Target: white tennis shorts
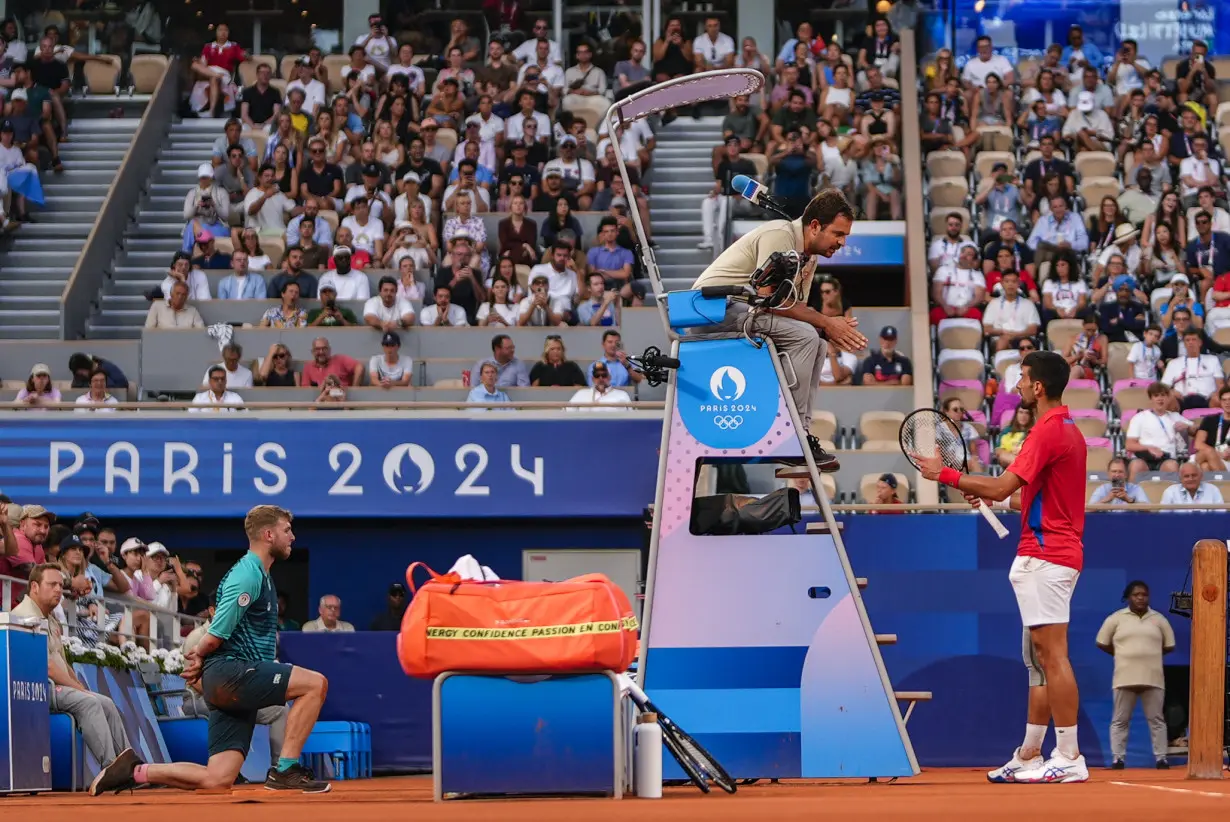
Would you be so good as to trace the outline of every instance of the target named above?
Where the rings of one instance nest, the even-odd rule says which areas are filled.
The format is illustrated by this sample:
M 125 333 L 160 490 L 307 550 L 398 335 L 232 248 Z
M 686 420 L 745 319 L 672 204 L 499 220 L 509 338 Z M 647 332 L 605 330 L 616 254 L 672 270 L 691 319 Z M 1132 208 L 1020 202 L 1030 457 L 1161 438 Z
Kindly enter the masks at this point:
M 1015 592 L 1023 624 L 1027 628 L 1051 624 L 1067 624 L 1070 620 L 1070 603 L 1079 574 L 1077 570 L 1033 557 L 1017 556 L 1011 567 L 1009 578 Z

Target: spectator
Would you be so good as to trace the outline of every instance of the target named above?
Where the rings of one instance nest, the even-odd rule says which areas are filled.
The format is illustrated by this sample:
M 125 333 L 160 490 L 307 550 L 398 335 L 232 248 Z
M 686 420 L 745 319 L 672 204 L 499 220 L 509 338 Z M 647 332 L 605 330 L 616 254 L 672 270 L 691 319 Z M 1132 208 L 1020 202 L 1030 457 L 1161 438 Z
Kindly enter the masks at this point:
M 344 174 L 341 168 L 328 160 L 327 153 L 329 149 L 327 141 L 315 135 L 308 143 L 308 151 L 309 161 L 300 168 L 299 175 L 300 185 L 299 200 L 316 199 L 321 210 L 343 211 Z
M 810 201 L 812 173 L 817 169 L 817 159 L 815 153 L 807 147 L 802 132 L 792 128 L 775 147 L 768 163 L 775 173 L 773 188 L 774 196 L 780 200 L 787 212 L 800 213 Z M 792 96 L 791 106 L 795 106 L 800 99 Z
M 248 254 L 248 267 L 250 271 L 263 271 L 269 268 L 272 262 L 261 246 L 258 231 L 253 228 L 244 228 L 240 236 L 240 248 Z
M 1214 189 L 1210 186 L 1202 186 L 1197 193 L 1197 200 L 1194 212 L 1189 213 L 1188 222 L 1188 236 L 1196 237 L 1198 233 L 1195 222 L 1196 216 L 1202 212 L 1213 216 L 1212 231 L 1216 233 L 1230 233 L 1230 212 L 1216 205 Z
M 497 368 L 497 377 L 496 384 L 501 387 L 526 387 L 530 385 L 529 373 L 524 363 L 515 357 L 515 345 L 511 337 L 505 334 L 498 334 L 491 340 L 492 356 L 481 360 L 475 365 L 472 373 L 481 373 L 482 367 L 489 362 Z
M 464 309 L 451 303 L 451 291 L 449 285 L 445 282 L 437 281 L 434 291 L 434 304 L 424 307 L 420 315 L 420 325 L 425 326 L 450 327 L 468 327 L 467 315 Z
M 1107 467 L 1108 481 L 1097 487 L 1089 499 L 1088 504 L 1093 505 L 1098 504 L 1115 505 L 1148 504 L 1149 500 L 1147 495 L 1137 484 L 1127 481 L 1128 469 L 1126 460 L 1121 457 L 1113 457 Z
M 72 388 L 84 388 L 90 386 L 94 372 L 101 371 L 106 378 L 105 387 L 126 389 L 130 386 L 128 379 L 120 368 L 113 363 L 103 358 L 78 352 L 70 356 L 68 367 L 73 376 L 72 383 Z
M 598 243 L 589 249 L 587 256 L 587 264 L 590 275 L 602 275 L 604 282 L 605 290 L 612 292 L 617 297 L 630 301 L 639 294 L 640 290 L 633 282 L 633 268 L 635 260 L 631 251 L 618 244 L 618 221 L 613 217 L 602 217 L 599 224 Z
M 1139 335 L 1144 330 L 1146 323 L 1146 308 L 1135 298 L 1131 278 L 1119 278 L 1126 279 L 1115 288 L 1116 302 L 1103 302 L 1099 307 L 1101 327 L 1109 342 L 1129 342 L 1127 334 Z
M 820 115 L 819 120 L 829 123 L 835 130 L 847 128 L 851 121 L 851 113 L 855 105 L 854 91 L 851 80 L 849 67 L 842 63 L 832 69 L 833 81 L 825 86 L 821 92 L 818 106 Z M 793 89 L 783 81 L 779 86 L 783 88 L 781 102 L 774 106 L 775 117 L 783 104 L 789 100 Z M 811 94 L 805 87 L 798 87 L 798 91 L 807 99 Z M 773 90 L 776 95 L 777 86 Z
M 592 63 L 593 52 L 588 43 L 582 41 L 576 47 L 575 52 L 576 64 L 565 71 L 563 84 L 568 95 L 589 96 L 605 96 L 607 89 L 607 80 L 605 72 Z
M 756 169 L 754 163 L 740 156 L 740 138 L 733 134 L 725 138 L 724 151 L 715 168 L 715 182 L 713 188 L 701 203 L 703 238 L 698 248 L 705 250 L 712 249 L 721 229 L 725 225 L 730 198 L 739 194 L 731 188 L 731 182 L 736 175 L 741 174 L 756 177 Z
M 859 382 L 864 385 L 913 385 L 912 365 L 909 359 L 897 352 L 898 332 L 897 327 L 889 325 L 882 328 L 879 335 L 880 350 L 868 355 L 861 364 Z
M 550 279 L 546 274 L 534 271 L 544 266 L 537 266 L 531 272 L 530 292 L 518 305 L 518 326 L 556 326 L 567 325 L 568 313 L 566 309 L 561 310 L 559 302 L 550 297 Z
M 526 219 L 527 204 L 525 198 L 518 194 L 511 197 L 510 216 L 502 219 L 498 227 L 499 253 L 501 257 L 511 259 L 515 265 L 534 265 L 538 260 L 537 241 L 537 226 L 532 220 Z
M 77 397 L 75 404 L 80 407 L 74 410 L 79 413 L 92 411 L 111 413 L 117 410 L 106 406 L 116 405 L 120 401 L 107 391 L 108 383 L 108 375 L 100 369 L 90 374 L 87 392 Z
M 398 281 L 390 276 L 383 276 L 379 281 L 377 294 L 366 301 L 363 311 L 364 324 L 383 332 L 394 332 L 413 325 L 415 317 L 413 306 L 398 298 Z
M 303 200 L 302 214 L 295 216 L 288 222 L 285 237 L 288 248 L 297 245 L 305 251 L 305 269 L 324 268 L 324 262 L 328 255 L 328 247 L 333 246 L 333 231 L 327 219 L 319 217 L 320 205 L 316 197 L 309 197 Z M 326 246 L 319 257 L 314 256 L 312 250 L 317 245 Z M 319 264 L 315 265 L 309 264 L 318 260 Z
M 1020 394 L 1015 390 L 1021 379 L 1021 369 L 1020 362 L 1031 352 L 1037 348 L 1033 340 L 1026 337 L 1018 340 L 1016 347 L 1018 354 L 1018 359 L 1009 363 L 1004 372 L 1003 378 L 999 380 L 998 390 L 995 396 L 991 414 L 991 420 L 996 421 L 1002 420 L 1005 413 L 1018 407 L 1020 403 Z
M 1183 334 L 1184 355 L 1181 359 L 1177 357 L 1171 360 L 1166 366 L 1161 382 L 1174 389 L 1176 399 L 1184 410 L 1208 408 L 1212 405 L 1212 399 L 1224 385 L 1223 372 L 1219 359 L 1215 355 L 1201 353 L 1202 337 L 1198 329 L 1190 328 Z
M 1013 347 L 1017 339 L 1024 337 L 1033 337 L 1038 333 L 1040 318 L 1034 303 L 1020 294 L 1020 277 L 1018 273 L 1010 271 L 1004 273 L 1001 278 L 1004 295 L 990 301 L 983 317 L 984 330 L 988 337 L 994 339 L 995 351 L 1001 351 Z
M 265 128 L 275 121 L 281 111 L 282 105 L 282 97 L 278 90 L 270 83 L 274 69 L 268 63 L 258 63 L 256 69 L 256 84 L 244 89 L 241 97 L 240 118 L 246 127 L 253 130 Z
M 1181 436 L 1192 427 L 1190 422 L 1176 412 L 1166 410 L 1171 394 L 1170 388 L 1161 382 L 1155 382 L 1148 387 L 1147 392 L 1151 408 L 1134 415 L 1128 425 L 1125 441 L 1125 449 L 1133 456 L 1129 468 L 1132 481 L 1143 471 L 1175 472 L 1179 467 L 1177 457 L 1183 444 Z
M 297 90 L 303 95 L 302 110 L 310 118 L 314 121 L 318 112 L 326 106 L 327 90 L 323 82 L 315 77 L 311 57 L 305 56 L 296 62 L 292 78 L 286 85 L 287 103 L 293 102 L 291 98 L 292 93 Z
M 1043 181 L 1052 174 L 1057 175 L 1060 185 L 1060 193 L 1066 195 L 1075 189 L 1075 170 L 1064 158 L 1055 156 L 1057 136 L 1048 134 L 1040 137 L 1038 143 L 1040 156 L 1026 164 L 1023 174 L 1024 188 L 1020 194 L 1021 201 L 1028 208 L 1034 208 L 1043 192 Z
M 881 474 L 877 480 L 873 504 L 884 506 L 905 504 L 898 496 L 899 484 L 896 476 L 892 472 Z M 877 510 L 869 512 L 875 514 L 888 514 L 905 513 L 900 511 L 882 510 Z
M 1207 415 L 1201 418 L 1199 426 L 1196 430 L 1193 445 L 1196 461 L 1203 470 L 1222 471 L 1226 469 L 1227 455 L 1230 455 L 1230 386 L 1223 385 L 1217 392 L 1218 405 L 1223 413 Z
M 1057 319 L 1071 319 L 1085 315 L 1089 298 L 1089 289 L 1079 275 L 1075 255 L 1069 251 L 1057 255 L 1054 261 L 1054 276 L 1044 282 L 1042 290 L 1043 309 L 1042 316 L 1045 324 Z
M 33 569 L 47 560 L 45 546 L 54 515 L 39 505 L 20 506 L 10 501 L 3 504 L 5 508 L 0 523 L 0 535 L 5 549 L 0 558 L 0 575 L 21 578 L 27 578 Z M 16 513 L 16 523 L 12 522 Z
M 995 74 L 1003 84 L 1011 85 L 1015 80 L 1012 64 L 1002 56 L 994 54 L 993 44 L 990 37 L 983 35 L 976 40 L 976 57 L 968 61 L 963 69 L 961 77 L 963 85 L 968 89 L 981 89 L 985 87 L 988 75 Z
M 208 163 L 203 163 L 198 168 L 198 186 L 190 190 L 186 195 L 183 210 L 183 216 L 187 224 L 184 229 L 182 251 L 189 252 L 193 251 L 194 242 L 203 244 L 207 237 L 211 240 L 214 235 L 229 236 L 230 201 L 229 195 L 215 180 L 213 167 Z
M 337 297 L 338 285 L 329 279 L 321 282 L 319 289 L 320 307 L 309 311 L 307 317 L 309 326 L 359 326 L 360 322 L 349 308 L 337 305 Z
M 261 364 L 258 379 L 260 385 L 268 387 L 299 387 L 299 373 L 294 370 L 290 352 L 288 348 L 281 342 L 273 342 L 270 347 L 269 351 Z
M 531 286 L 536 277 L 541 275 L 547 278 L 549 296 L 552 302 L 552 311 L 568 320 L 572 317 L 573 304 L 578 292 L 578 276 L 571 266 L 572 247 L 557 240 L 551 247 L 550 261 L 533 267 L 530 272 Z
M 56 713 L 66 713 L 72 716 L 87 748 L 101 766 L 109 764 L 130 745 L 120 713 L 108 696 L 91 692 L 75 674 L 65 655 L 61 624 L 53 615 L 62 598 L 63 575 L 59 566 L 39 562 L 29 573 L 29 586 L 23 600 L 12 609 L 12 617 L 47 620 L 48 676 L 54 686 L 50 688 L 50 710 Z
M 25 385 L 18 393 L 14 402 L 27 408 L 35 408 L 41 405 L 58 403 L 62 401 L 61 392 L 53 384 L 49 366 L 43 363 L 37 363 L 32 368 Z M 0 542 L 4 536 L 0 532 Z M 5 523 L 0 523 L 1 529 Z
M 1099 332 L 1099 322 L 1097 312 L 1090 311 L 1081 317 L 1082 331 L 1073 341 L 1068 351 L 1063 354 L 1071 369 L 1071 379 L 1096 380 L 1098 369 L 1105 367 L 1108 349 L 1107 338 Z
M 623 411 L 630 410 L 631 398 L 623 389 L 612 387 L 612 373 L 608 368 L 606 362 L 599 360 L 590 367 L 590 387 L 579 389 L 569 401 L 573 406 L 566 409 L 570 411 Z M 617 404 L 625 407 L 598 408 L 594 407 L 582 408 L 574 407 L 578 404 L 592 404 Z
M 413 171 L 407 171 L 402 177 L 402 192 L 394 202 L 394 218 L 397 223 L 410 220 L 410 213 L 414 204 L 420 204 L 424 210 L 423 219 L 424 223 L 431 215 L 434 203 L 432 199 L 422 191 L 420 174 Z
M 370 202 L 362 197 L 353 202 L 354 214 L 343 219 L 339 228 L 339 235 L 344 230 L 348 230 L 353 238 L 352 252 L 365 252 L 371 260 L 382 258 L 384 253 L 385 233 L 383 223 L 378 219 L 372 217 Z
M 902 180 L 900 158 L 893 154 L 893 148 L 886 136 L 878 135 L 871 139 L 871 156 L 862 162 L 861 175 L 864 186 L 864 213 L 868 219 L 879 219 L 879 205 L 886 202 L 889 207 L 889 219 L 900 220 L 903 216 L 903 206 L 901 186 Z
M 692 72 L 695 61 L 692 42 L 683 36 L 683 21 L 677 17 L 668 17 L 665 22 L 662 36 L 654 42 L 652 55 L 654 77 L 657 82 L 663 82 L 669 79 L 687 75 Z
M 1075 101 L 1074 109 L 1068 116 L 1063 127 L 1062 136 L 1071 143 L 1077 152 L 1086 151 L 1111 151 L 1111 141 L 1114 137 L 1114 127 L 1104 107 L 1096 106 L 1097 98 L 1094 91 L 1082 90 L 1074 95 Z M 1092 75 L 1096 81 L 1096 73 Z
M 401 341 L 400 336 L 393 330 L 384 331 L 381 341 L 382 353 L 371 356 L 368 367 L 370 385 L 387 389 L 410 386 L 413 372 L 413 359 L 400 353 Z
M 976 446 L 985 446 L 979 436 L 977 429 L 969 422 L 966 409 L 958 397 L 949 397 L 942 403 L 941 410 L 960 431 L 963 439 L 966 443 L 968 451 L 968 473 L 980 473 L 982 469 L 979 451 Z
M 851 352 L 840 351 L 834 346 L 828 346 L 827 355 L 822 365 L 819 380 L 819 385 L 854 385 L 854 372 L 859 368 L 858 358 Z
M 997 231 L 1003 220 L 1012 220 L 1015 226 L 1021 219 L 1021 206 L 1019 189 L 1013 184 L 1014 178 L 1007 170 L 1006 163 L 996 163 L 992 169 L 993 185 L 984 189 L 975 198 L 975 204 L 981 207 L 984 225 L 992 230 Z
M 1209 155 L 1209 142 L 1206 136 L 1199 134 L 1192 138 L 1192 154 L 1181 161 L 1179 167 L 1180 194 L 1185 208 L 1192 208 L 1198 206 L 1198 192 L 1205 187 L 1221 189 L 1222 168 L 1220 162 Z
M 543 169 L 544 176 L 550 176 L 552 172 L 558 171 L 562 178 L 563 189 L 575 197 L 578 207 L 582 210 L 589 210 L 596 188 L 595 168 L 589 159 L 577 156 L 577 140 L 571 135 L 566 135 L 559 141 L 558 157 L 549 161 Z
M 278 624 L 277 626 L 279 631 L 296 631 L 300 630 L 300 624 L 287 615 L 287 611 L 289 603 L 288 595 L 283 591 L 278 591 Z
M 1175 78 L 1180 102 L 1192 101 L 1204 106 L 1209 113 L 1216 111 L 1218 104 L 1218 93 L 1215 67 L 1211 61 L 1207 59 L 1208 47 L 1204 41 L 1194 40 L 1191 45 L 1189 57 L 1177 65 Z
M 478 305 L 486 298 L 479 258 L 474 254 L 469 233 L 460 229 L 452 238 L 451 247 L 445 266 L 438 271 L 435 280 L 436 285 L 445 285 L 451 289 L 451 302 L 464 310 L 468 318 L 474 318 L 477 313 Z
M 213 41 L 205 45 L 200 56 L 192 59 L 191 72 L 195 80 L 190 100 L 193 109 L 200 117 L 211 118 L 217 115 L 220 103 L 225 108 L 230 108 L 234 103 L 237 90 L 232 80 L 240 64 L 248 57 L 238 44 L 229 41 L 229 26 L 221 22 L 215 28 Z
M 491 360 L 484 360 L 477 366 L 479 377 L 479 384 L 473 387 L 467 396 L 467 403 L 507 404 L 511 402 L 506 392 L 499 387 L 497 379 L 499 371 L 497 364 Z M 494 409 L 488 408 L 474 408 L 470 411 L 488 411 Z
M 1194 218 L 1196 234 L 1187 245 L 1185 261 L 1188 275 L 1199 282 L 1198 290 L 1201 295 L 1212 286 L 1217 277 L 1230 272 L 1230 234 L 1216 233 L 1212 230 L 1213 215 L 1206 212 L 1198 212 Z
M 1160 326 L 1151 323 L 1144 330 L 1142 339 L 1132 343 L 1127 359 L 1133 368 L 1133 378 L 1153 382 L 1158 381 L 1160 374 L 1162 352 L 1158 343 L 1162 336 L 1162 330 Z
M 590 326 L 610 326 L 619 325 L 620 312 L 619 291 L 606 291 L 607 280 L 604 271 L 594 270 L 588 275 L 588 297 L 577 305 L 578 324 Z
M 562 52 L 559 45 L 556 41 L 549 39 L 550 21 L 544 18 L 538 18 L 533 25 L 531 36 L 524 41 L 513 51 L 512 55 L 519 63 L 527 63 L 535 58 L 538 41 L 546 41 L 548 48 L 548 57 L 551 63 L 559 65 L 563 63 Z
M 387 597 L 387 605 L 385 610 L 375 617 L 370 625 L 369 630 L 374 631 L 397 631 L 401 628 L 402 619 L 408 604 L 406 588 L 402 583 L 395 583 L 390 587 Z
M 332 354 L 330 342 L 325 337 L 318 337 L 312 341 L 313 362 L 305 363 L 302 370 L 302 383 L 308 386 L 322 386 L 327 376 L 335 376 L 342 386 L 357 386 L 362 384 L 363 364 L 348 356 Z
M 1188 278 L 1182 274 L 1176 274 L 1170 279 L 1168 286 L 1172 292 L 1170 298 L 1160 304 L 1158 311 L 1159 318 L 1163 328 L 1167 329 L 1165 336 L 1173 336 L 1172 320 L 1175 311 L 1181 308 L 1186 309 L 1191 316 L 1193 326 L 1197 329 L 1204 328 L 1204 306 L 1196 300 L 1188 287 Z
M 933 239 L 928 252 L 928 262 L 933 273 L 945 266 L 956 266 L 964 246 L 971 244 L 972 240 L 966 235 L 962 233 L 963 221 L 962 215 L 954 212 L 948 215 L 945 221 L 946 233 Z
M 270 299 L 282 299 L 284 286 L 289 283 L 295 283 L 298 287 L 298 297 L 305 299 L 313 299 L 317 298 L 318 282 L 315 276 L 304 270 L 304 263 L 305 255 L 301 246 L 293 246 L 286 251 L 282 264 L 282 270 L 269 280 L 266 297 Z
M 193 406 L 202 406 L 189 409 L 193 412 L 229 410 L 234 407 L 244 405 L 243 396 L 227 389 L 228 376 L 228 370 L 218 364 L 209 368 L 207 374 L 207 389 L 196 394 L 192 401 Z M 214 406 L 206 409 L 205 406 Z
M 231 256 L 231 267 L 232 273 L 223 279 L 218 285 L 218 299 L 222 300 L 231 299 L 266 299 L 268 288 L 264 278 L 258 273 L 249 270 L 247 252 L 241 249 L 236 249 Z
M 340 619 L 341 607 L 341 599 L 334 595 L 324 595 L 319 602 L 319 618 L 302 624 L 302 632 L 354 632 L 354 626 Z
M 511 288 L 509 279 L 501 274 L 496 274 L 486 289 L 488 300 L 480 305 L 476 314 L 476 323 L 481 326 L 500 325 L 506 327 L 517 326 L 520 313 L 516 304 L 511 297 Z M 506 260 L 501 260 L 501 266 L 509 265 Z
M 338 245 L 334 247 L 330 265 L 331 270 L 321 277 L 320 286 L 322 291 L 326 284 L 333 286 L 338 300 L 366 300 L 371 297 L 370 282 L 367 276 L 360 268 L 371 260 L 364 250 L 353 252 L 350 246 L 346 244 L 350 237 L 349 228 L 340 228 L 338 232 Z M 356 265 L 352 269 L 352 260 Z
M 1209 338 L 1206 331 L 1195 326 L 1191 311 L 1186 308 L 1178 308 L 1173 311 L 1173 320 L 1171 326 L 1172 333 L 1163 337 L 1160 344 L 1162 361 L 1167 362 L 1183 354 L 1184 349 L 1182 341 L 1184 335 L 1188 329 L 1195 328 L 1201 335 L 1203 342 L 1201 353 L 1226 354 L 1227 349 Z
M 1196 505 L 1223 504 L 1224 500 L 1218 488 L 1211 484 L 1203 481 L 1203 471 L 1196 462 L 1185 462 L 1179 469 L 1180 481 L 1167 487 L 1162 495 L 1161 504 L 1179 506 Z
M 329 373 L 325 378 L 315 402 L 315 410 L 342 410 L 347 398 L 347 392 L 338 376 Z
M 241 364 L 243 349 L 238 343 L 232 342 L 222 346 L 222 362 L 214 365 L 221 365 L 226 371 L 226 387 L 230 389 L 253 388 L 254 380 L 251 370 Z M 202 384 L 209 384 L 209 372 L 208 369 L 202 380 Z
M 546 387 L 583 386 L 587 384 L 585 375 L 576 363 L 567 359 L 565 347 L 561 337 L 553 334 L 547 336 L 542 357 L 530 371 L 530 384 L 535 387 Z
M 150 307 L 145 323 L 146 329 L 171 329 L 204 328 L 204 321 L 195 307 L 187 305 L 189 287 L 183 282 L 176 281 L 172 287 L 170 296 L 165 300 L 156 300 Z
M 1153 282 L 1159 285 L 1167 283 L 1177 273 L 1185 273 L 1184 251 L 1176 242 L 1169 226 L 1165 223 L 1159 223 L 1153 235 L 1154 242 L 1141 257 L 1141 272 L 1143 277 L 1152 277 Z
M 920 120 L 920 133 L 922 153 L 924 157 L 934 151 L 947 150 L 954 147 L 955 139 L 952 127 L 952 123 L 941 116 L 941 95 L 937 92 L 931 91 L 926 94 L 923 111 Z
M 238 243 L 236 229 L 244 224 L 245 214 L 243 206 L 246 196 L 256 181 L 254 173 L 245 160 L 243 148 L 237 145 L 227 148 L 226 162 L 215 169 L 214 176 L 218 186 L 225 192 L 229 202 L 229 222 L 231 229 L 230 234 Z
M 1059 194 L 1054 194 L 1049 197 L 1050 213 L 1037 221 L 1031 233 L 1027 245 L 1036 252 L 1052 247 L 1071 249 L 1078 252 L 1088 251 L 1089 239 L 1083 220 L 1077 215 L 1068 211 L 1068 202 L 1066 196 Z
M 994 453 L 996 463 L 1002 468 L 1009 468 L 1017 456 L 1024 441 L 1035 422 L 1035 414 L 1033 409 L 1022 406 L 1018 406 L 1009 425 L 1001 431 Z
M 593 384 L 593 371 L 600 364 L 606 367 L 610 375 L 612 386 L 619 387 L 640 383 L 644 378 L 640 372 L 628 369 L 627 356 L 623 346 L 621 334 L 614 330 L 606 330 L 602 336 L 602 357 L 590 365 L 587 383 Z

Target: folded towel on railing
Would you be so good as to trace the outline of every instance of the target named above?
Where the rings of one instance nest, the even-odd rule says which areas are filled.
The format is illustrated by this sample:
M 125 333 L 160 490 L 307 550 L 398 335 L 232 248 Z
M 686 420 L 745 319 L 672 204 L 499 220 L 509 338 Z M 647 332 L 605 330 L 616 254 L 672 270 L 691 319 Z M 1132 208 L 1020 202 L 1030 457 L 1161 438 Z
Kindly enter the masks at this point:
M 467 554 L 458 559 L 448 573 L 456 573 L 461 579 L 469 581 L 497 581 L 501 579 L 487 566 L 482 565 L 471 555 Z

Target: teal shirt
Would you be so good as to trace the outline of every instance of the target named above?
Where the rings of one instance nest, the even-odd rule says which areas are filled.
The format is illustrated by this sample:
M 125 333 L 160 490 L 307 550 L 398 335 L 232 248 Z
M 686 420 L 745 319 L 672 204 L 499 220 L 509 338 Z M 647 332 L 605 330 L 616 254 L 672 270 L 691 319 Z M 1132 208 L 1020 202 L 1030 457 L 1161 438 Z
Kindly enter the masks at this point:
M 230 658 L 250 662 L 272 661 L 276 658 L 278 613 L 276 589 L 261 560 L 256 554 L 249 551 L 225 575 L 220 584 L 215 615 L 207 632 L 223 641 L 221 646 L 205 660 Z

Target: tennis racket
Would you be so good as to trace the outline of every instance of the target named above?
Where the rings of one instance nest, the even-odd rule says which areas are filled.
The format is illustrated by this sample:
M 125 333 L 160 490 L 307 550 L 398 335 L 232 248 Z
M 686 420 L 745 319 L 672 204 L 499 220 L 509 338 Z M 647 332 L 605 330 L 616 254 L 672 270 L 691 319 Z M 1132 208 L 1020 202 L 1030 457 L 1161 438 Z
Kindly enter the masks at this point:
M 704 793 L 710 793 L 709 780 L 730 794 L 737 791 L 735 782 L 705 748 L 682 729 L 649 700 L 648 696 L 629 678 L 620 677 L 622 684 L 627 688 L 632 699 L 643 712 L 655 713 L 658 717 L 658 723 L 662 731 L 664 744 L 695 785 Z
M 925 408 L 913 411 L 903 421 L 899 434 L 899 444 L 906 457 L 916 469 L 922 469 L 915 457 L 930 458 L 939 457 L 945 466 L 963 472 L 968 472 L 968 449 L 960 430 L 947 416 L 934 409 Z M 985 503 L 976 507 L 1001 540 L 1009 534 L 1008 530 L 990 510 Z

